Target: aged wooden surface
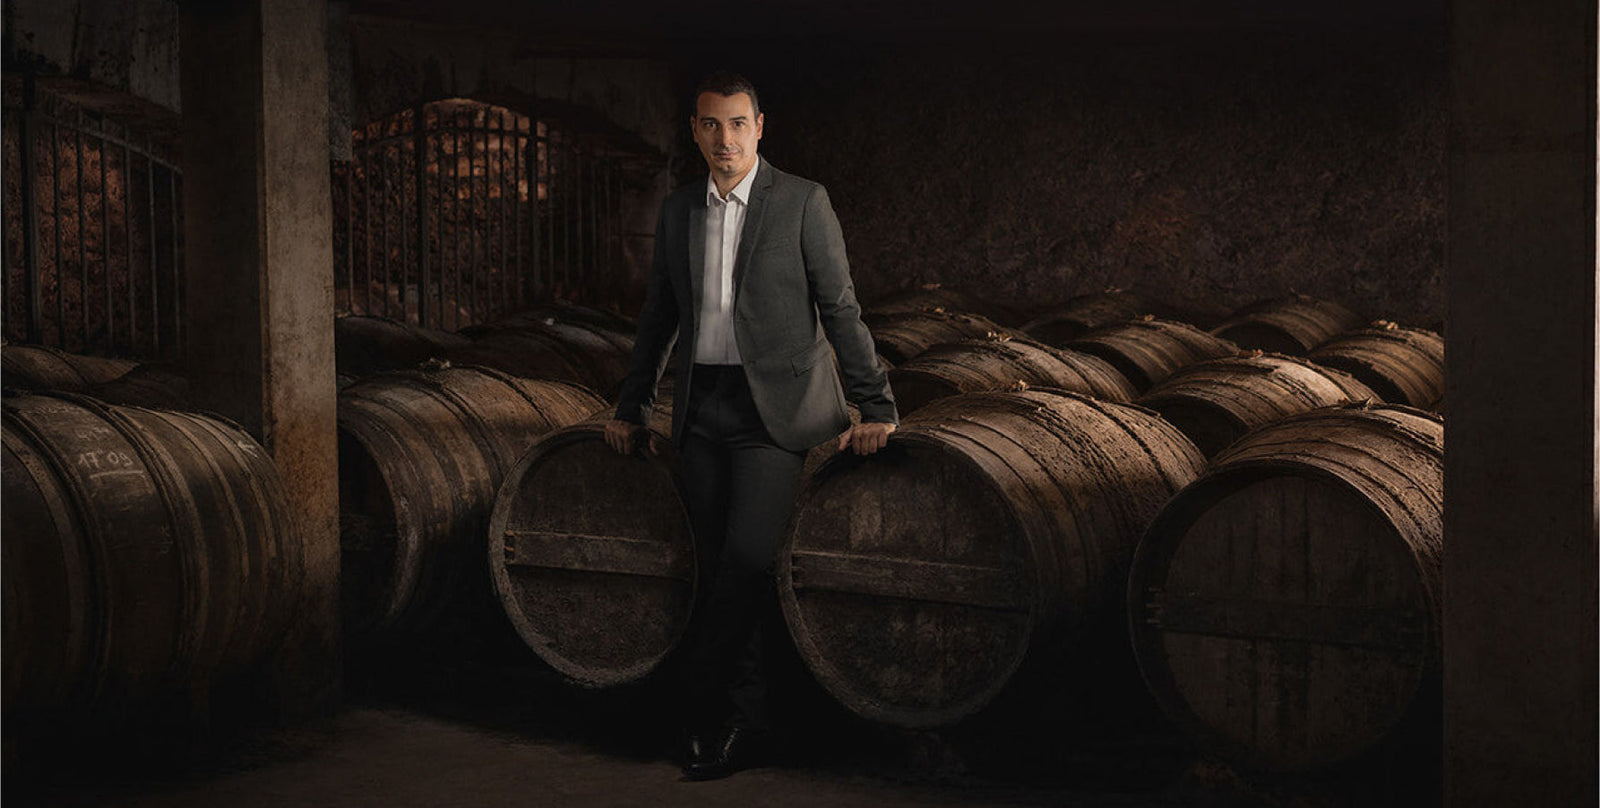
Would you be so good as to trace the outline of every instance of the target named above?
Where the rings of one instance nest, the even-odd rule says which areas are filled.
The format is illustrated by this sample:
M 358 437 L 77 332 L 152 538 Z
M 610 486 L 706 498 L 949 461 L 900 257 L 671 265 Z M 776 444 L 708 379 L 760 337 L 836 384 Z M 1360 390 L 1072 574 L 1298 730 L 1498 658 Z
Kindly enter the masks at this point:
M 536 443 L 506 477 L 488 523 L 488 566 L 500 606 L 530 651 L 568 680 L 587 687 L 606 687 L 636 681 L 651 673 L 677 644 L 691 616 L 696 578 L 694 543 L 667 455 L 657 456 L 642 448 L 632 456 L 619 455 L 603 441 L 603 411 L 597 418 L 550 433 Z M 664 409 L 654 425 L 664 428 Z
M 1211 471 L 1171 499 L 1139 546 L 1129 584 L 1130 625 L 1140 668 L 1163 709 L 1206 748 L 1248 766 L 1290 770 L 1317 769 L 1351 759 L 1406 725 L 1427 720 L 1412 712 L 1420 693 L 1438 688 L 1442 541 L 1441 525 L 1443 428 L 1438 417 L 1405 407 L 1353 405 L 1310 412 L 1253 432 L 1216 459 Z M 1417 736 L 1436 744 L 1437 725 Z
M 162 363 L 145 363 L 110 381 L 94 385 L 87 390 L 90 395 L 112 404 L 172 409 L 193 409 L 192 383 L 189 377 L 173 366 Z
M 1199 363 L 1180 370 L 1138 399 L 1139 404 L 1153 409 L 1186 434 L 1207 457 L 1213 456 L 1254 428 L 1317 408 L 1376 399 L 1374 392 L 1350 375 L 1297 357 L 1255 352 Z
M 1386 402 L 1440 411 L 1444 394 L 1444 341 L 1438 334 L 1424 329 L 1402 327 L 1393 323 L 1380 321 L 1367 328 L 1346 332 L 1323 343 L 1308 355 L 1313 362 L 1349 373 L 1364 383 Z
M 356 633 L 424 627 L 487 592 L 482 565 L 484 527 L 495 492 L 505 474 L 541 434 L 585 418 L 604 403 L 587 390 L 559 382 L 527 380 L 488 368 L 443 366 L 371 376 L 340 392 L 339 404 L 342 588 L 346 628 Z
M 1010 308 L 992 304 L 969 293 L 937 284 L 930 284 L 892 293 L 865 303 L 865 311 L 872 315 L 915 313 L 934 309 L 951 312 L 968 313 L 983 316 L 1001 324 L 1010 325 L 1016 322 L 1015 314 Z
M 497 321 L 491 325 L 515 328 L 528 323 L 553 321 L 567 323 L 589 325 L 626 335 L 635 334 L 637 322 L 624 315 L 614 312 L 557 300 L 519 312 Z
M 821 684 L 845 706 L 866 718 L 907 727 L 932 727 L 958 722 L 988 706 L 1013 680 L 1052 681 L 1060 669 L 1098 653 L 1076 645 L 1098 621 L 1121 619 L 1125 573 L 1137 537 L 1168 497 L 1200 473 L 1204 461 L 1186 438 L 1149 411 L 1061 391 L 967 394 L 934 402 L 906 420 L 883 451 L 867 458 L 844 455 L 827 462 L 804 488 L 778 565 L 780 599 L 797 648 Z
M 1109 289 L 1101 292 L 1075 296 L 1061 306 L 1022 325 L 1019 329 L 1037 340 L 1051 346 L 1064 347 L 1066 343 L 1094 330 L 1136 318 L 1152 312 L 1151 303 L 1142 296 L 1123 290 Z
M 270 657 L 300 609 L 305 571 L 303 546 L 292 524 L 278 472 L 263 448 L 236 426 L 211 416 L 104 404 L 85 395 L 15 396 L 4 401 L 3 544 L 5 705 L 29 713 L 123 705 L 186 691 L 203 699 L 208 681 Z
M 1356 314 L 1340 304 L 1299 294 L 1259 301 L 1238 309 L 1223 323 L 1212 329 L 1211 333 L 1231 341 L 1248 350 L 1259 350 L 1301 356 L 1336 335 L 1361 326 L 1364 321 Z
M 1147 316 L 1103 328 L 1066 343 L 1064 347 L 1099 357 L 1110 363 L 1129 380 L 1138 392 L 1146 391 L 1180 368 L 1199 362 L 1236 354 L 1239 350 L 1234 344 L 1183 323 Z
M 340 373 L 362 376 L 383 371 L 409 368 L 429 359 L 447 356 L 450 351 L 466 346 L 470 340 L 457 334 L 418 327 L 386 318 L 366 315 L 349 315 L 335 319 L 335 347 L 337 367 Z
M 548 318 L 530 318 L 516 321 L 515 325 L 496 325 L 469 330 L 474 336 L 471 344 L 452 351 L 449 357 L 458 362 L 493 367 L 522 377 L 567 381 L 586 386 L 607 398 L 614 397 L 627 371 L 633 347 L 632 335 L 581 322 L 563 322 Z
M 1127 402 L 1137 395 L 1132 386 L 1110 363 L 1088 354 L 1056 348 L 1028 339 L 998 336 L 948 343 L 932 348 L 889 372 L 890 383 L 901 415 L 910 414 L 933 400 L 963 393 L 1044 387 L 1054 387 L 1087 394 L 1110 401 Z
M 1020 332 L 1014 332 L 981 315 L 934 309 L 865 314 L 862 319 L 871 332 L 877 351 L 896 366 L 900 365 L 935 345 L 971 338 L 982 338 L 992 334 L 1006 334 L 1021 336 Z
M 0 347 L 0 382 L 8 389 L 44 392 L 81 392 L 93 385 L 110 381 L 135 368 L 139 363 L 132 360 L 72 354 L 48 346 L 8 343 Z

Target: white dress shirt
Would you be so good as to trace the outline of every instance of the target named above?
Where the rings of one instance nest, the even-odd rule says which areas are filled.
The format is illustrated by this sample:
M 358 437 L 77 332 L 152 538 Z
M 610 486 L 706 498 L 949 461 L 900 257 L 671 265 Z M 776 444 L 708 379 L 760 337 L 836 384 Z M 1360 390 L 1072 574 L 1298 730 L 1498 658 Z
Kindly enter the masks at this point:
M 719 194 L 713 177 L 708 177 L 704 274 L 698 312 L 699 316 L 694 362 L 701 364 L 736 365 L 741 364 L 733 327 L 733 272 L 748 207 L 749 194 L 760 163 L 758 159 L 746 176 L 729 193 L 725 200 Z

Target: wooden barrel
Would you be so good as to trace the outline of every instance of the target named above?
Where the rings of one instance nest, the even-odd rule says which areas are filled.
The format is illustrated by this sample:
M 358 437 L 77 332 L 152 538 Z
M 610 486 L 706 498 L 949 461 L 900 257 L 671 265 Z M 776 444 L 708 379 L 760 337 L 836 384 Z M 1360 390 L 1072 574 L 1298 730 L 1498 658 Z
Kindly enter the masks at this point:
M 1166 500 L 1200 473 L 1204 461 L 1186 438 L 1150 411 L 1059 390 L 967 394 L 934 402 L 906 420 L 883 451 L 871 456 L 840 455 L 823 466 L 802 490 L 785 544 L 778 553 L 780 602 L 797 648 L 819 682 L 844 706 L 866 718 L 907 728 L 952 724 L 989 706 L 1014 680 L 1061 688 L 1104 650 L 1081 642 L 1099 626 L 1122 620 L 1127 567 L 1138 536 Z
M 471 344 L 450 353 L 453 362 L 493 367 L 522 377 L 566 381 L 585 386 L 608 398 L 614 397 L 628 369 L 633 345 L 632 336 L 589 325 L 536 320 L 511 328 L 488 327 L 474 331 L 475 337 Z
M 897 366 L 935 345 L 972 338 L 984 338 L 991 334 L 1022 335 L 1000 326 L 993 321 L 980 315 L 954 312 L 938 309 L 929 309 L 920 311 L 877 314 L 870 313 L 863 316 L 863 322 L 868 326 L 879 354 Z
M 524 643 L 551 668 L 573 683 L 594 689 L 638 681 L 652 672 L 679 642 L 692 612 L 697 574 L 692 534 L 667 455 L 658 456 L 642 451 L 623 457 L 606 445 L 600 419 L 558 429 L 539 440 L 508 473 L 493 506 L 488 528 L 488 562 L 494 589 L 502 609 Z
M 1141 392 L 1147 390 L 1180 368 L 1193 364 L 1238 353 L 1238 346 L 1186 324 L 1148 316 L 1103 328 L 1067 343 L 1067 348 L 1096 356 L 1110 363 Z
M 1401 327 L 1392 322 L 1378 321 L 1370 327 L 1340 334 L 1322 344 L 1309 354 L 1311 361 L 1349 373 L 1371 388 L 1383 401 L 1430 409 L 1444 394 L 1444 341 L 1437 333 L 1421 329 Z
M 1239 309 L 1210 333 L 1231 341 L 1246 350 L 1258 350 L 1300 356 L 1338 334 L 1361 326 L 1364 320 L 1340 304 L 1296 294 L 1284 297 L 1262 300 Z
M 1033 319 L 1021 326 L 1020 330 L 1039 341 L 1055 347 L 1063 347 L 1070 341 L 1098 329 L 1133 319 L 1152 312 L 1151 303 L 1139 295 L 1119 289 L 1108 289 L 1102 292 L 1075 296 L 1056 309 Z
M 592 419 L 545 434 L 504 478 L 490 518 L 488 563 L 500 606 L 526 646 L 550 668 L 575 684 L 596 689 L 636 682 L 653 672 L 679 642 L 692 616 L 698 570 L 691 528 L 672 473 L 671 427 L 672 389 L 664 380 L 648 422 L 666 452 L 659 457 L 641 450 L 629 458 L 617 454 L 603 441 L 603 423 L 613 415 L 610 407 L 598 411 Z M 832 439 L 811 449 L 802 470 L 803 480 L 837 451 Z M 851 422 L 860 422 L 858 409 L 848 405 Z
M 92 386 L 88 391 L 90 395 L 112 404 L 182 410 L 193 409 L 192 385 L 187 376 L 172 366 L 160 363 L 148 363 L 135 368 L 113 380 Z
M 533 323 L 556 322 L 594 326 L 606 330 L 626 335 L 634 335 L 638 324 L 632 319 L 618 313 L 563 301 L 552 301 L 511 315 L 492 323 L 490 327 L 504 329 L 515 328 Z
M 505 474 L 539 435 L 585 418 L 604 403 L 588 391 L 565 383 L 522 379 L 490 368 L 435 366 L 371 376 L 345 389 L 339 396 L 338 421 L 343 609 L 347 628 L 355 634 L 438 628 L 443 616 L 464 614 L 488 596 L 482 561 L 484 527 L 495 492 Z
M 1156 411 L 1186 434 L 1207 457 L 1212 457 L 1252 429 L 1311 409 L 1376 399 L 1374 392 L 1349 374 L 1295 357 L 1255 352 L 1189 366 L 1175 373 L 1137 400 L 1140 404 Z
M 1438 687 L 1442 541 L 1443 425 L 1435 415 L 1391 405 L 1318 410 L 1252 432 L 1217 459 L 1211 471 L 1171 499 L 1140 543 L 1129 582 L 1130 622 L 1135 652 L 1145 680 L 1167 714 L 1206 748 L 1249 766 L 1307 771 L 1349 760 L 1417 721 Z M 1422 734 L 1437 743 L 1436 724 Z
M 48 346 L 7 343 L 0 350 L 0 382 L 9 389 L 44 392 L 83 392 L 93 385 L 110 381 L 135 368 L 139 363 L 133 360 L 72 354 Z
M 1129 382 L 1107 362 L 1087 354 L 1057 349 L 1026 339 L 999 337 L 967 340 L 934 347 L 888 373 L 900 414 L 906 415 L 935 400 L 964 393 L 1042 387 L 1051 387 L 1083 393 L 1110 401 L 1129 402 L 1136 394 Z
M 1017 322 L 1016 314 L 1007 307 L 988 302 L 962 290 L 945 287 L 940 284 L 927 284 L 894 292 L 876 298 L 864 307 L 866 311 L 874 315 L 893 314 L 908 314 L 931 310 L 974 314 L 991 319 L 996 322 L 1009 324 Z
M 470 344 L 467 338 L 456 334 L 428 329 L 381 317 L 362 315 L 350 315 L 337 318 L 335 322 L 335 347 L 338 372 L 358 376 L 384 371 L 409 368 L 429 359 L 444 357 L 454 350 Z
M 8 397 L 3 404 L 3 550 L 4 698 L 7 710 L 48 714 L 59 709 L 131 705 L 158 695 L 206 689 L 204 683 L 268 658 L 301 608 L 306 559 L 275 467 L 263 449 L 244 430 L 213 416 L 109 405 L 87 396 L 64 394 Z

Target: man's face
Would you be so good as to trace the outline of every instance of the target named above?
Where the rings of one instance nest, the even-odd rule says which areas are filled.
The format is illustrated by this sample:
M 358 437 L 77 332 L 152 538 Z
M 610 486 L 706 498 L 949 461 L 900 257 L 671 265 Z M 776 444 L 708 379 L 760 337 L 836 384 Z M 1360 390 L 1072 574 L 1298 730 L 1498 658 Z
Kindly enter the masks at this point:
M 727 179 L 740 177 L 754 165 L 757 153 L 757 144 L 762 134 L 764 115 L 755 115 L 750 95 L 743 93 L 727 96 L 711 92 L 699 94 L 695 118 L 691 121 L 695 139 L 712 173 Z

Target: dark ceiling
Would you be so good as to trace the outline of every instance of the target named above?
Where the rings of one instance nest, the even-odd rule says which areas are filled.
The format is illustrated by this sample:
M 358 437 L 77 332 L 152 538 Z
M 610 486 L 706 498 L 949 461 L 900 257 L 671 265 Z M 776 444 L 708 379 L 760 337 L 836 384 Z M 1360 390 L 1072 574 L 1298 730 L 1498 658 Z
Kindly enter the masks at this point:
M 1383 28 L 1440 24 L 1444 14 L 1444 0 L 1349 0 L 1342 2 L 1280 0 L 1071 0 L 1064 2 L 914 0 L 753 0 L 739 4 L 720 0 L 593 0 L 586 2 L 479 0 L 351 0 L 353 13 L 430 22 L 519 29 L 530 42 L 555 46 L 583 46 L 646 51 L 738 41 L 782 40 L 821 36 L 890 41 L 920 39 L 1039 37 L 1064 32 L 1101 29 L 1252 27 L 1307 29 Z

